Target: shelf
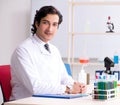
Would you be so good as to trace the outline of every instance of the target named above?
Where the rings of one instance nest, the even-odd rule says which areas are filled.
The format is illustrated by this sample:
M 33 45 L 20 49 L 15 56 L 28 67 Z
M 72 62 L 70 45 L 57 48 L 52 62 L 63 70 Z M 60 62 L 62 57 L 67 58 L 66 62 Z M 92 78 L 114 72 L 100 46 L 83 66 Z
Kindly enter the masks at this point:
M 102 32 L 104 33 L 98 32 L 92 32 L 88 33 L 90 32 L 86 33 L 83 32 L 79 33 L 75 32 L 77 33 L 70 33 L 69 31 L 70 36 L 71 34 L 74 35 L 120 35 L 120 33 L 106 33 Z
M 69 4 L 69 20 L 68 18 L 69 22 L 68 37 L 69 38 L 68 41 L 69 45 L 68 46 L 68 64 L 69 62 L 72 66 L 75 65 L 83 65 L 79 63 L 77 59 L 76 61 L 74 56 L 75 48 L 74 50 L 75 46 L 75 38 L 74 38 L 75 36 L 86 35 L 97 35 L 95 36 L 99 35 L 104 36 L 104 35 L 109 36 L 120 35 L 120 34 L 119 30 L 114 31 L 116 32 L 110 33 L 111 32 L 106 33 L 104 29 L 98 30 L 97 30 L 92 31 L 94 30 L 89 31 L 91 30 L 84 30 L 84 26 L 82 30 L 82 27 L 80 32 L 80 30 L 76 30 L 74 29 L 78 27 L 75 26 L 75 19 L 77 20 L 78 18 L 73 17 L 75 16 L 79 16 L 77 15 L 79 14 L 75 15 L 75 11 L 73 10 L 78 9 L 82 9 L 82 10 L 81 12 L 80 10 L 81 13 L 83 11 L 83 14 L 85 12 L 92 13 L 90 12 L 89 11 L 89 7 L 87 12 L 87 10 L 85 11 L 84 12 L 83 10 L 84 8 L 83 7 L 81 8 L 75 8 L 75 6 L 83 6 L 86 8 L 85 9 L 90 6 L 93 6 L 94 7 L 95 5 L 95 9 L 93 8 L 91 9 L 94 10 L 96 10 L 97 6 L 99 9 L 99 6 L 112 6 L 119 7 L 120 5 L 120 1 L 89 1 L 85 2 L 84 0 L 79 2 L 77 2 L 73 0 L 72 0 L 68 2 Z M 86 65 L 92 65 L 95 66 L 93 65 L 97 66 L 96 65 L 100 66 L 99 65 L 104 67 L 104 62 L 98 61 L 98 60 L 94 62 L 91 62 L 91 61 Z M 107 14 L 105 16 L 107 15 L 108 17 L 109 12 L 107 12 L 106 8 L 105 11 Z M 113 10 L 114 10 L 114 8 L 109 7 Z M 84 17 L 81 18 L 84 20 Z M 96 11 L 92 11 L 95 12 L 96 15 Z M 87 15 L 85 14 L 85 16 L 89 16 Z M 118 10 L 120 9 L 115 9 L 117 10 Z M 99 10 L 98 14 L 100 12 Z M 85 22 L 81 23 L 84 25 L 83 23 Z M 79 11 L 77 11 L 78 13 Z M 89 15 L 91 15 L 90 13 Z M 78 20 L 77 22 L 79 22 Z M 93 31 L 97 31 L 95 32 Z M 101 8 L 100 9 L 101 11 Z M 111 14 L 111 11 L 110 12 Z
M 94 66 L 99 65 L 103 66 L 105 64 L 102 62 L 98 62 L 94 63 L 96 62 L 90 62 L 92 63 L 87 63 L 87 65 L 94 65 L 92 66 L 96 65 Z M 82 64 L 78 62 L 73 62 L 75 63 L 69 63 L 72 65 L 82 65 Z
M 68 2 L 74 6 L 79 5 L 77 6 L 84 5 L 120 5 L 120 2 L 118 1 L 103 2 L 101 1 L 102 2 L 98 1 L 94 1 L 96 2 L 72 2 L 74 3 L 70 2 Z
M 104 61 L 101 61 L 96 58 L 90 58 L 88 63 L 86 64 L 89 65 L 102 65 L 103 66 L 104 65 Z M 79 58 L 76 58 L 72 59 L 74 60 L 73 62 L 71 57 L 71 61 L 70 64 L 73 65 L 81 65 L 83 64 L 79 62 Z M 65 58 L 63 58 L 64 62 L 67 62 L 67 59 Z

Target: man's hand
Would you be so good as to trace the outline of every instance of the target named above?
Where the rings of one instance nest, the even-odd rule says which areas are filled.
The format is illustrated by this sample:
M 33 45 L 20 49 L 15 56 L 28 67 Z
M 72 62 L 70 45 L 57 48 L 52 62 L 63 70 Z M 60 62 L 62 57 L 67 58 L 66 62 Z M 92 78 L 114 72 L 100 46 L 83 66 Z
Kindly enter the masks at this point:
M 82 83 L 76 82 L 74 82 L 72 89 L 71 91 L 68 86 L 67 88 L 66 86 L 66 93 L 76 94 L 81 93 L 85 93 L 87 89 L 86 85 Z

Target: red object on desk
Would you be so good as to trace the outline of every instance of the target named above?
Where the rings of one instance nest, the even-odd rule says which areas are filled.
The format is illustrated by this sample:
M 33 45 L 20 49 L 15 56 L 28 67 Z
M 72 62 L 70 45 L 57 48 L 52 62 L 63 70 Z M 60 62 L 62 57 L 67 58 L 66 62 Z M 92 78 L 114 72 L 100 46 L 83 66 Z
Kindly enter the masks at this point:
M 83 63 L 88 63 L 90 61 L 87 59 L 80 59 L 79 62 L 85 64 Z

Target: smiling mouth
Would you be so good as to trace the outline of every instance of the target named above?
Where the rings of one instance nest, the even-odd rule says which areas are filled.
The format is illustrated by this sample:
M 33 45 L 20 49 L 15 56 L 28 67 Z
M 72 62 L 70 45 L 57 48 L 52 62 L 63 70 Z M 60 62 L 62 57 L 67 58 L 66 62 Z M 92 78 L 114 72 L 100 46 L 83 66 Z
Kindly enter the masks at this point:
M 44 33 L 47 35 L 52 35 L 52 33 L 46 32 Z

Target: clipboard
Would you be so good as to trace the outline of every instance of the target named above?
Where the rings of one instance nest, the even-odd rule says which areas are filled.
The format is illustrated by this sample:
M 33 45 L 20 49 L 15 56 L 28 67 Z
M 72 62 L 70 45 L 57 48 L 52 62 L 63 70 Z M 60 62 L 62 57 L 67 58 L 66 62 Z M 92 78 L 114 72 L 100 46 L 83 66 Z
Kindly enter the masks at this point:
M 56 98 L 69 99 L 83 97 L 90 95 L 88 94 L 41 94 L 37 95 L 31 95 L 34 97 L 38 97 L 51 98 Z

